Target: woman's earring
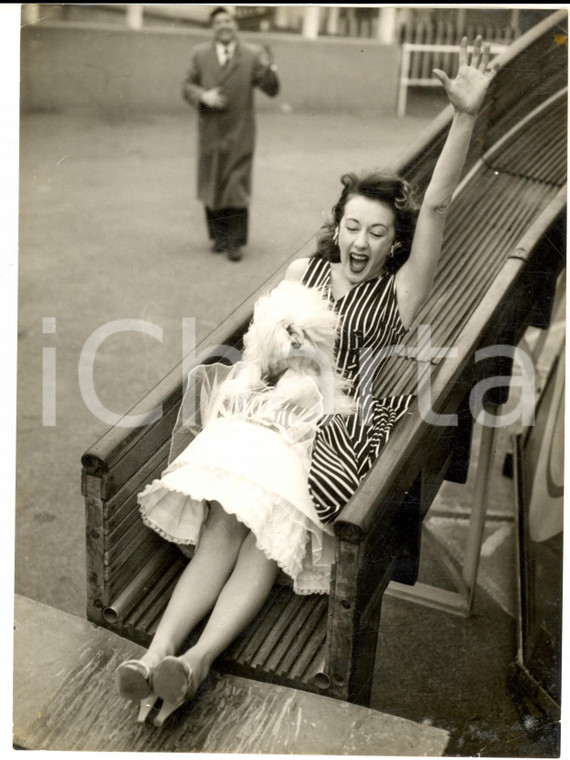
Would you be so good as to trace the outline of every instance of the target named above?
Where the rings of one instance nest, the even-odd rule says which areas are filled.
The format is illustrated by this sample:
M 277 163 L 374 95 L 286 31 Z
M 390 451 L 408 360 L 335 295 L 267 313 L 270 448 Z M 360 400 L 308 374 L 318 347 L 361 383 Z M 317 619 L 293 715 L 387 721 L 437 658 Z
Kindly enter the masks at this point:
M 339 238 L 339 229 L 338 225 L 335 229 L 333 236 L 333 240 L 334 244 L 338 246 Z
M 390 252 L 390 256 L 394 256 L 394 255 L 399 248 L 401 248 L 401 243 L 399 242 L 395 242 L 391 247 Z

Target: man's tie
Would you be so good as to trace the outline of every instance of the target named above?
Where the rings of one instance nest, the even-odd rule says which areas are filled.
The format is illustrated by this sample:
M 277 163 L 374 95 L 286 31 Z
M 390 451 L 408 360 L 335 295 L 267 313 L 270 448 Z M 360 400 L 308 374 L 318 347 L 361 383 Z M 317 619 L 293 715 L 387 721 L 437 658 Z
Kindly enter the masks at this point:
M 231 57 L 230 55 L 230 51 L 228 46 L 223 47 L 223 66 L 225 69 L 228 65 Z

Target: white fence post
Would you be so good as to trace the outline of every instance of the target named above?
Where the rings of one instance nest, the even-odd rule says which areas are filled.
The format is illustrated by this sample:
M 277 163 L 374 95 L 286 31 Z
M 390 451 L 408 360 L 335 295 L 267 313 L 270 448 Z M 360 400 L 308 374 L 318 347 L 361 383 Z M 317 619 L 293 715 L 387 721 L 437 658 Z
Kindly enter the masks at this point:
M 409 77 L 409 72 L 411 55 L 409 45 L 408 43 L 403 43 L 402 48 L 402 55 L 400 73 L 400 79 L 398 92 L 397 111 L 397 116 L 401 118 L 401 117 L 405 116 L 407 101 L 407 92 Z
M 385 7 L 378 10 L 378 22 L 376 38 L 383 44 L 391 44 L 395 41 L 396 31 L 396 7 Z
M 338 34 L 339 29 L 340 7 L 338 6 L 327 7 L 327 19 L 326 28 L 327 34 L 332 35 Z
M 143 25 L 143 5 L 126 5 L 126 16 L 127 26 L 131 29 L 138 30 L 142 29 Z
M 316 6 L 309 6 L 304 9 L 302 33 L 303 37 L 310 39 L 318 39 L 319 29 L 320 7 Z
M 278 6 L 275 10 L 275 15 L 274 22 L 276 29 L 286 29 L 290 26 L 291 18 L 290 9 L 285 6 Z

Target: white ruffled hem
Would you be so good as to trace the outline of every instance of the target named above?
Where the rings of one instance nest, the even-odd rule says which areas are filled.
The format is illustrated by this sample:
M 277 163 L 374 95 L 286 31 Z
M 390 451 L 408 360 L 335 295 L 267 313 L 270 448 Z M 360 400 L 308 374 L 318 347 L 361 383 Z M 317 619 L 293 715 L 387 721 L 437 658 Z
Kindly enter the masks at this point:
M 160 525 L 149 517 L 147 512 L 146 512 L 139 506 L 143 522 L 145 525 L 153 530 L 164 539 L 170 542 L 175 543 L 181 546 L 191 546 L 196 547 L 197 541 L 190 539 L 182 539 L 172 535 Z
M 330 588 L 330 575 L 333 553 L 332 537 L 323 531 L 322 526 L 313 524 L 306 514 L 278 494 L 266 491 L 263 487 L 239 476 L 205 463 L 184 462 L 166 469 L 160 480 L 155 480 L 139 494 L 138 499 L 142 518 L 145 524 L 167 540 L 182 545 L 198 545 L 201 531 L 207 519 L 207 501 L 218 501 L 228 514 L 232 514 L 255 535 L 257 547 L 292 579 L 295 593 L 305 595 L 317 593 L 326 595 Z

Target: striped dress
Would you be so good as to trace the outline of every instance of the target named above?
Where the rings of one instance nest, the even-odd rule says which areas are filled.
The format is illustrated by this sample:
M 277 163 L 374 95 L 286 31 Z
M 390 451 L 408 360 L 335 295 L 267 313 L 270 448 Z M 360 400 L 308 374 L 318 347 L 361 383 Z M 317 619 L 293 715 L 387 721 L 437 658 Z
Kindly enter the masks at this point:
M 303 284 L 321 289 L 327 294 L 339 316 L 340 328 L 336 349 L 337 366 L 352 383 L 352 392 L 358 400 L 358 414 L 349 416 L 331 415 L 322 418 L 314 445 L 309 476 L 309 489 L 319 517 L 325 524 L 334 520 L 351 497 L 385 445 L 394 426 L 406 413 L 413 397 L 408 394 L 375 399 L 374 389 L 390 354 L 390 347 L 399 345 L 407 331 L 401 321 L 397 303 L 394 275 L 386 274 L 359 284 L 335 301 L 332 295 L 330 263 L 319 254 L 310 259 L 302 280 Z

